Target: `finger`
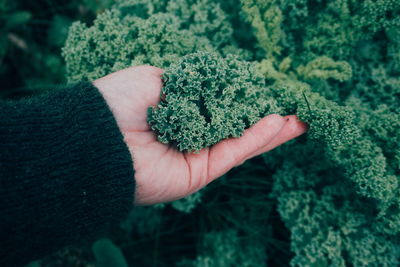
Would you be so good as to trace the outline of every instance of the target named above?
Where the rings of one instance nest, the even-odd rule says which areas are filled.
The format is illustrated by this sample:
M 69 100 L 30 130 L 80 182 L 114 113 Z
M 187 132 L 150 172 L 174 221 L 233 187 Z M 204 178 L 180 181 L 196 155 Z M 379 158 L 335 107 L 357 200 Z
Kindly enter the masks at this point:
M 239 138 L 232 138 L 222 141 L 210 148 L 209 154 L 208 175 L 209 182 L 224 174 L 233 167 L 238 165 L 255 152 L 266 146 L 280 131 L 285 124 L 286 120 L 281 116 L 276 114 L 272 114 L 264 118 L 248 129 L 244 131 L 244 135 Z
M 135 89 L 135 97 L 141 100 L 136 103 L 146 114 L 148 106 L 156 106 L 160 101 L 160 97 L 161 91 L 163 84 L 161 77 L 162 77 L 163 70 L 159 68 L 151 66 L 144 65 L 142 66 L 137 66 L 129 68 L 131 74 L 127 77 L 130 79 L 130 83 Z
M 295 138 L 303 134 L 308 130 L 309 126 L 305 123 L 301 121 L 298 120 L 297 116 L 293 115 L 289 115 L 284 117 L 286 121 L 285 125 L 283 127 L 279 133 L 272 139 L 270 143 L 258 150 L 249 157 L 248 159 L 267 152 L 281 145 L 286 142 Z
M 127 131 L 147 131 L 151 129 L 147 123 L 147 113 L 149 106 L 156 106 L 160 100 L 160 94 L 162 86 L 162 82 L 161 77 L 163 70 L 152 66 L 135 66 L 118 71 L 96 80 L 92 83 L 99 89 L 109 105 L 115 116 L 120 127 Z

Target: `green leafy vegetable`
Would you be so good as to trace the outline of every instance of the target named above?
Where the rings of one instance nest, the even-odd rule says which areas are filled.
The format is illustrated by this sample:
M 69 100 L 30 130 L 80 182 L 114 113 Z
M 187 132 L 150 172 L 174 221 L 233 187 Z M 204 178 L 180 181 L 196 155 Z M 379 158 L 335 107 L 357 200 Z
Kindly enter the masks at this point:
M 239 61 L 233 57 L 222 58 L 216 54 L 204 52 L 198 52 L 184 57 L 175 64 L 171 65 L 163 75 L 164 83 L 162 91 L 165 97 L 158 106 L 149 110 L 149 116 L 148 120 L 152 127 L 158 134 L 159 140 L 164 143 L 176 143 L 179 150 L 196 151 L 214 144 L 229 137 L 240 137 L 244 130 L 264 116 L 280 111 L 275 100 L 271 96 L 270 92 L 266 88 L 264 79 L 256 73 L 254 66 L 246 62 Z
M 230 0 L 226 1 L 212 0 L 119 0 L 112 8 L 98 15 L 91 27 L 78 22 L 71 27 L 63 52 L 67 65 L 69 80 L 94 79 L 113 71 L 136 64 L 151 64 L 165 69 L 161 103 L 155 107 L 149 107 L 148 120 L 161 142 L 171 144 L 183 151 L 197 151 L 230 137 L 239 137 L 245 129 L 269 113 L 294 114 L 311 126 L 308 133 L 232 171 L 219 181 L 194 196 L 168 206 L 140 210 L 135 221 L 142 215 L 150 218 L 147 227 L 138 222 L 136 236 L 155 238 L 150 235 L 186 222 L 197 234 L 191 240 L 190 256 L 166 256 L 159 259 L 168 267 L 178 262 L 182 266 L 288 266 L 397 266 L 400 260 L 400 12 L 400 2 L 393 0 L 362 1 L 352 0 L 298 0 L 290 1 Z M 177 247 L 188 240 L 176 240 Z

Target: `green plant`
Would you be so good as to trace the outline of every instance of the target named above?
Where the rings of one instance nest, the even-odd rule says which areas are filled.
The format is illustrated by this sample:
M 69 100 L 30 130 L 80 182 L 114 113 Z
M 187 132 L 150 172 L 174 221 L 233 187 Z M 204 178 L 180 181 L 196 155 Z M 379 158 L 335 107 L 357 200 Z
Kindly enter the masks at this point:
M 231 266 L 247 258 L 253 264 L 305 266 L 397 266 L 400 259 L 400 108 L 400 38 L 400 2 L 392 0 L 366 1 L 344 0 L 318 1 L 310 0 L 283 1 L 271 0 L 159 0 L 155 1 L 121 0 L 112 8 L 98 15 L 92 27 L 77 22 L 71 27 L 63 53 L 66 60 L 69 80 L 94 79 L 113 71 L 135 64 L 151 64 L 165 69 L 163 93 L 165 97 L 158 106 L 149 109 L 149 121 L 161 141 L 174 144 L 181 150 L 196 151 L 228 137 L 236 137 L 263 116 L 272 112 L 295 114 L 310 125 L 308 134 L 276 149 L 231 172 L 202 192 L 201 201 L 196 197 L 186 199 L 187 210 L 181 205 L 174 205 L 183 215 L 168 206 L 151 213 L 155 219 L 149 221 L 151 231 L 134 231 L 133 237 L 155 239 L 157 244 L 169 244 L 153 258 L 161 265 L 167 266 L 178 262 L 184 266 Z M 173 228 L 179 238 L 172 244 L 164 238 L 163 231 L 175 226 L 177 221 L 199 231 L 190 241 L 185 259 L 172 251 L 182 242 L 188 242 L 185 235 L 177 228 Z M 220 248 L 223 255 L 215 255 L 215 248 Z
M 246 62 L 238 60 L 231 56 L 223 58 L 217 54 L 202 52 L 198 52 L 186 56 L 169 67 L 163 75 L 164 83 L 162 93 L 166 96 L 157 107 L 149 109 L 148 120 L 152 127 L 158 134 L 158 139 L 164 143 L 176 144 L 179 149 L 185 151 L 198 151 L 229 137 L 240 137 L 244 130 L 266 115 L 280 112 L 275 100 L 271 97 L 271 93 L 265 90 L 265 82 L 262 76 L 257 74 L 254 66 Z
M 0 0 L 0 78 L 2 82 L 0 93 L 0 98 L 16 98 L 40 93 L 53 88 L 57 85 L 66 81 L 64 63 L 60 51 L 66 39 L 69 27 L 74 20 L 81 19 L 90 22 L 96 13 L 110 5 L 113 0 L 77 0 L 71 1 L 61 0 L 56 2 L 43 0 L 34 1 L 20 0 L 15 1 L 9 0 Z

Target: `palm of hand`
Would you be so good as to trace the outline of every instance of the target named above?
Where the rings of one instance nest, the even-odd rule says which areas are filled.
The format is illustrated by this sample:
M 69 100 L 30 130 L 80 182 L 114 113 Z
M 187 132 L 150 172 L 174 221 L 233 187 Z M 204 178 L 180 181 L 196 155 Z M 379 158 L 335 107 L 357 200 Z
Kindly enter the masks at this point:
M 241 138 L 233 138 L 222 141 L 212 147 L 203 149 L 197 154 L 180 152 L 176 149 L 168 145 L 160 143 L 147 123 L 147 111 L 148 107 L 157 105 L 160 100 L 160 95 L 162 84 L 161 78 L 162 70 L 154 67 L 146 66 L 140 66 L 125 69 L 96 80 L 94 84 L 100 90 L 114 115 L 133 158 L 135 173 L 136 187 L 135 204 L 152 204 L 170 201 L 178 199 L 197 191 L 235 166 L 240 164 L 247 159 L 268 151 L 293 138 L 300 135 L 306 131 L 307 127 L 304 123 L 297 121 L 295 116 L 282 117 L 278 115 L 269 115 L 247 130 Z

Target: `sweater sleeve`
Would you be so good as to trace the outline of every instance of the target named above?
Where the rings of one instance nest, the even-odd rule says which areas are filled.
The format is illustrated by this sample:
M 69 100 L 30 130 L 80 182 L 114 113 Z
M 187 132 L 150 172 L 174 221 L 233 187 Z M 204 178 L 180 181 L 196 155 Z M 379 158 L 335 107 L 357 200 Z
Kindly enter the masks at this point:
M 96 87 L 89 83 L 81 83 L 73 86 L 55 89 L 50 93 L 19 101 L 0 101 L 0 259 L 0 266 L 18 266 L 42 257 L 67 245 L 73 245 L 90 242 L 106 232 L 110 225 L 120 221 L 132 207 L 135 187 L 133 165 L 131 156 L 115 120 L 104 99 Z

